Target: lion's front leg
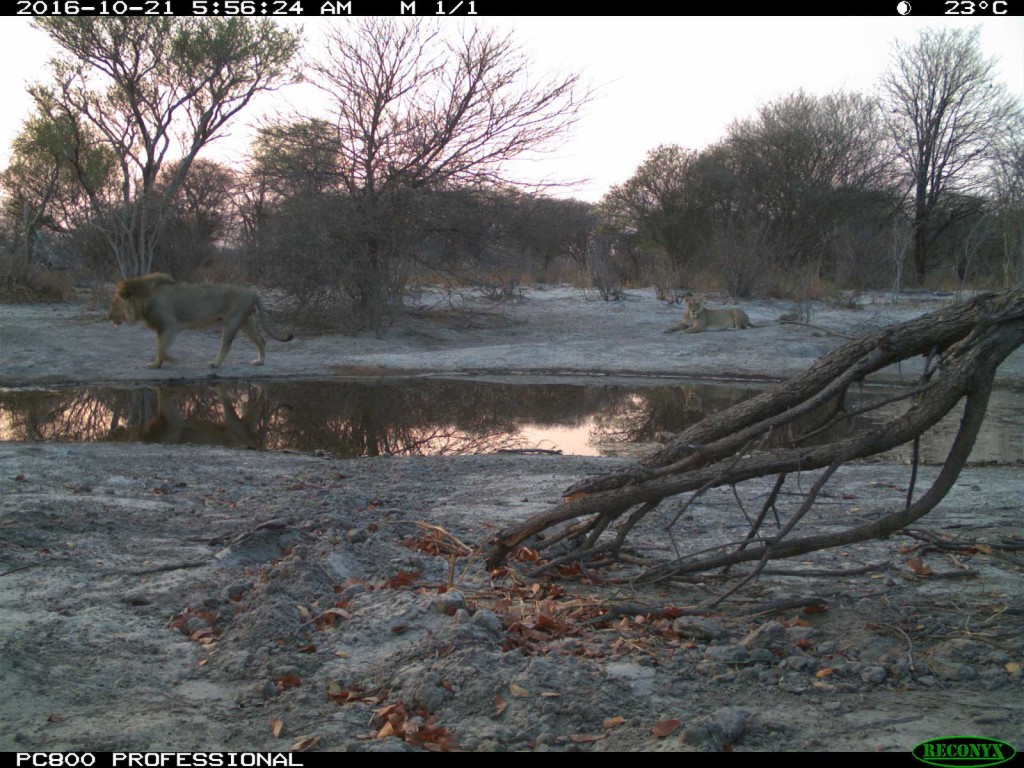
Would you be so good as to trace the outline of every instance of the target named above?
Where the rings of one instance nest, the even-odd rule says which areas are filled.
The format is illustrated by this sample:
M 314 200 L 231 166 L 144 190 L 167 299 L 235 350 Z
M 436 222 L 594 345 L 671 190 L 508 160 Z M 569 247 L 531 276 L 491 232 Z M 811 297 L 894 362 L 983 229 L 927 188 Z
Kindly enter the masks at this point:
M 175 336 L 175 331 L 168 329 L 162 331 L 157 331 L 157 355 L 155 360 L 147 365 L 148 367 L 156 369 L 161 368 L 163 363 L 169 359 L 168 352 L 169 347 Z

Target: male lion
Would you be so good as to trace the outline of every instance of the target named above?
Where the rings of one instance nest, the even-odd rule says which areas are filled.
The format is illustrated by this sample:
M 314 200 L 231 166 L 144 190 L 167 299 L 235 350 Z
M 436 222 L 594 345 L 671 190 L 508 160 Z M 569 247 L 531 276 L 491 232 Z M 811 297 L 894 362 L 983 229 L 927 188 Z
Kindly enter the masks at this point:
M 141 321 L 157 333 L 157 355 L 149 368 L 160 368 L 168 358 L 167 351 L 175 336 L 183 329 L 196 329 L 223 324 L 220 352 L 208 366 L 217 368 L 227 355 L 236 334 L 241 328 L 255 345 L 259 353 L 252 365 L 263 365 L 265 357 L 265 343 L 260 333 L 257 317 L 271 338 L 284 342 L 291 340 L 294 336 L 279 337 L 268 329 L 261 301 L 255 292 L 243 286 L 220 284 L 183 284 L 162 273 L 153 273 L 143 277 L 127 279 L 117 283 L 108 318 L 116 325 Z
M 684 320 L 689 326 L 683 332 L 688 333 L 695 333 L 710 330 L 731 330 L 755 327 L 751 323 L 746 313 L 741 308 L 715 309 L 709 309 L 703 306 L 703 301 L 699 298 L 688 298 L 687 303 L 687 310 Z

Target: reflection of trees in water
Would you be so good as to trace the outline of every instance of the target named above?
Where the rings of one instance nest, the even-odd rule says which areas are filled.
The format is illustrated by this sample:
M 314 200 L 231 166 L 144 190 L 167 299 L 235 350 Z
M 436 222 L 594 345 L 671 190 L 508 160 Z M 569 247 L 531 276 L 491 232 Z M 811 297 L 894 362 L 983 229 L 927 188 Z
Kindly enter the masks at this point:
M 340 457 L 392 455 L 462 455 L 486 453 L 501 449 L 530 447 L 520 431 L 523 424 L 545 427 L 591 427 L 590 442 L 623 444 L 655 442 L 662 433 L 681 432 L 708 413 L 724 410 L 757 390 L 714 384 L 688 384 L 654 387 L 495 384 L 463 381 L 419 380 L 414 381 L 269 383 L 127 389 L 87 388 L 54 392 L 22 391 L 0 392 L 0 440 L 18 440 L 155 442 L 324 451 Z M 981 457 L 1013 461 L 1020 452 L 1004 448 L 994 456 Z M 819 413 L 794 426 L 803 433 L 822 418 Z M 1008 392 L 1006 408 L 1016 413 L 1020 395 Z M 1012 422 L 992 439 L 1005 441 L 1005 433 L 1019 434 Z M 929 434 L 933 442 L 942 434 L 941 427 Z
M 262 401 L 259 387 L 230 387 L 223 385 L 215 388 L 162 387 L 133 389 L 90 388 L 53 392 L 0 392 L 0 409 L 3 413 L 4 439 L 89 442 L 108 441 L 209 444 L 214 445 L 259 445 L 265 428 L 267 410 Z
M 581 424 L 597 410 L 615 407 L 630 394 L 621 388 L 560 385 L 505 385 L 433 380 L 372 383 L 331 382 L 143 388 L 133 390 L 94 388 L 56 392 L 12 392 L 0 394 L 5 440 L 128 441 L 322 450 L 342 457 L 392 455 L 468 455 L 526 446 L 519 425 L 528 422 L 543 426 Z
M 634 389 L 614 386 L 516 385 L 431 380 L 372 383 L 332 382 L 144 388 L 132 390 L 92 388 L 62 392 L 12 392 L 0 395 L 0 407 L 8 413 L 8 440 L 131 441 L 260 447 L 275 449 L 321 450 L 343 457 L 390 455 L 467 455 L 528 446 L 520 433 L 521 424 L 579 427 L 592 418 L 595 424 L 590 442 L 648 442 L 664 431 L 678 431 L 699 419 L 703 408 L 723 409 L 746 395 L 732 388 L 708 384 Z
M 641 392 L 633 392 L 618 400 L 613 407 L 601 410 L 595 417 L 595 428 L 591 441 L 609 443 L 643 443 L 657 441 L 663 432 L 679 432 L 701 420 L 707 414 L 723 410 L 752 395 L 758 391 L 714 384 L 681 384 L 676 386 L 647 388 Z
M 275 397 L 295 407 L 276 432 L 277 447 L 318 448 L 341 456 L 412 455 L 469 455 L 525 446 L 519 427 L 525 421 L 544 425 L 582 422 L 607 396 L 603 389 L 562 385 L 503 385 L 445 381 L 387 382 L 376 384 L 342 383 L 286 384 L 275 388 Z M 302 401 L 316 404 L 315 408 L 299 408 Z
M 3 432 L 0 438 L 7 440 L 34 441 L 94 441 L 107 439 L 127 421 L 132 418 L 133 408 L 130 392 L 103 388 L 86 388 L 56 392 L 24 391 L 11 391 L 0 393 Z
M 339 456 L 371 456 L 388 455 L 455 454 L 487 451 L 490 446 L 503 447 L 509 440 L 507 423 L 489 413 L 480 413 L 480 418 L 464 426 L 454 417 L 464 399 L 443 383 L 432 383 L 429 387 L 400 384 L 366 385 L 362 384 L 318 382 L 275 386 L 274 396 L 278 401 L 292 406 L 286 417 L 275 423 L 274 447 L 291 447 L 303 450 L 320 449 Z
M 126 430 L 114 438 L 160 444 L 184 444 L 259 448 L 265 445 L 268 423 L 272 413 L 268 406 L 264 387 L 260 385 L 234 386 L 220 384 L 215 387 L 198 389 L 162 387 L 139 393 L 146 405 L 144 418 L 132 422 Z M 151 408 L 155 391 L 155 411 Z

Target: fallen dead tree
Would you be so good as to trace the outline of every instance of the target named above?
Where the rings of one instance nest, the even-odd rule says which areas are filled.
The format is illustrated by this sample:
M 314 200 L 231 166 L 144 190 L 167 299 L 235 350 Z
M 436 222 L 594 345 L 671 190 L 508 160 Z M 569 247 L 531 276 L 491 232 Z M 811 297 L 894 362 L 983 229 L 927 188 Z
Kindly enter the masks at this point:
M 498 533 L 489 544 L 488 565 L 498 567 L 517 546 L 527 543 L 549 557 L 544 570 L 574 561 L 592 568 L 620 561 L 642 562 L 647 568 L 641 579 L 657 581 L 757 560 L 743 582 L 756 576 L 769 561 L 889 535 L 928 514 L 949 491 L 966 462 L 981 426 L 998 365 L 1024 341 L 1024 286 L 989 294 L 852 341 L 818 360 L 807 372 L 692 426 L 651 457 L 623 471 L 584 480 L 567 489 L 562 502 Z M 638 560 L 624 550 L 627 538 L 638 522 L 666 498 L 690 493 L 683 510 L 709 489 L 775 475 L 773 489 L 742 539 L 707 552 L 685 553 L 666 561 Z M 846 462 L 871 456 L 911 442 L 915 444 L 906 504 L 871 523 L 827 534 L 794 537 L 830 477 Z M 952 410 L 962 399 L 966 399 L 958 433 L 932 487 L 914 498 L 919 437 Z M 887 400 L 856 410 L 846 405 L 851 388 L 882 368 L 922 355 L 927 360 L 917 385 Z M 789 475 L 817 470 L 821 472 L 787 519 L 780 519 L 777 501 Z M 900 416 L 858 429 L 852 418 L 901 400 L 907 406 Z M 808 446 L 808 438 L 843 420 L 854 425 L 843 438 Z M 775 513 L 778 527 L 768 536 L 762 528 L 769 513 Z M 824 422 L 807 428 L 807 418 L 824 413 Z

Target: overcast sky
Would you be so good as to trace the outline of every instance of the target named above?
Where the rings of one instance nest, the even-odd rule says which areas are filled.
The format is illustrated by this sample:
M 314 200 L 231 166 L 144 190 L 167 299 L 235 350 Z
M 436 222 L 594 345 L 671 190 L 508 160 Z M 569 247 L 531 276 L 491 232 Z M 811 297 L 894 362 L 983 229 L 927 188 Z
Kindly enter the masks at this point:
M 839 89 L 871 91 L 889 61 L 894 40 L 912 42 L 920 29 L 930 26 L 980 27 L 983 53 L 998 60 L 998 77 L 1017 97 L 1024 98 L 1024 21 L 1020 18 L 990 18 L 972 21 L 939 17 L 895 17 L 756 18 L 656 17 L 514 17 L 480 18 L 479 23 L 507 31 L 530 53 L 539 74 L 579 71 L 594 89 L 593 99 L 576 128 L 561 147 L 543 158 L 516 168 L 516 173 L 530 181 L 590 180 L 560 192 L 597 201 L 611 185 L 627 180 L 651 148 L 666 142 L 699 149 L 721 138 L 731 120 L 752 116 L 758 105 L 801 88 L 816 95 Z M 7 165 L 10 142 L 30 108 L 24 84 L 47 77 L 45 63 L 53 51 L 45 35 L 31 27 L 28 19 L 7 17 L 0 20 L 0 95 L 6 108 L 0 114 L 0 165 Z M 299 98 L 284 91 L 265 95 L 231 125 L 232 136 L 203 152 L 205 157 L 241 163 L 250 134 L 248 124 L 257 111 L 288 111 L 283 100 Z M 344 24 L 346 20 L 305 18 L 305 37 L 314 48 L 327 25 Z

